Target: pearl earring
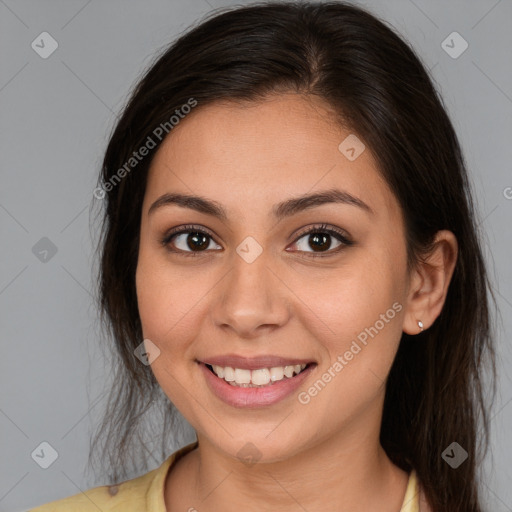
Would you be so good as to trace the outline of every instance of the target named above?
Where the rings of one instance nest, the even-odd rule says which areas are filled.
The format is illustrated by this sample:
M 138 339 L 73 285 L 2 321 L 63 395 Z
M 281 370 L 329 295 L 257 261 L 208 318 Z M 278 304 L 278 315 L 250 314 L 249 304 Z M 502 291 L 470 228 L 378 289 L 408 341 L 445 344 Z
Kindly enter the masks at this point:
M 424 326 L 422 321 L 418 321 L 418 325 L 422 332 L 424 330 Z

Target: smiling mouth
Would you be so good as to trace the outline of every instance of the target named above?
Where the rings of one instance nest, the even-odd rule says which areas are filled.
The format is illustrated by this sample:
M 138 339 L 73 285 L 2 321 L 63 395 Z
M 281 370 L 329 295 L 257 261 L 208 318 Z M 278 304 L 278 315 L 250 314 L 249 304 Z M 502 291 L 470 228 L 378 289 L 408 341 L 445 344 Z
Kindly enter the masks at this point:
M 291 379 L 298 375 L 311 366 L 316 365 L 314 363 L 280 366 L 269 368 L 261 368 L 252 370 L 218 366 L 204 363 L 207 368 L 215 375 L 229 384 L 234 387 L 251 388 L 265 387 L 273 385 L 282 381 Z

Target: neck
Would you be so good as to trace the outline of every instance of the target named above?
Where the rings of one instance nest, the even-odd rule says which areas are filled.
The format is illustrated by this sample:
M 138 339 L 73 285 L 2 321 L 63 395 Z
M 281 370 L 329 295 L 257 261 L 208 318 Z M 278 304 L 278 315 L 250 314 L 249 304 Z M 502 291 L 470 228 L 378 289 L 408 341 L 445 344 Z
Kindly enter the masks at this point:
M 224 453 L 202 436 L 198 436 L 199 447 L 181 460 L 173 471 L 176 485 L 169 485 L 166 494 L 167 510 L 227 511 L 236 510 L 279 510 L 283 512 L 302 510 L 317 510 L 343 512 L 358 510 L 378 510 L 382 512 L 398 512 L 402 504 L 409 475 L 392 464 L 380 445 L 374 432 L 361 437 L 361 433 L 344 431 L 334 438 L 320 441 L 283 461 L 263 463 L 246 464 Z

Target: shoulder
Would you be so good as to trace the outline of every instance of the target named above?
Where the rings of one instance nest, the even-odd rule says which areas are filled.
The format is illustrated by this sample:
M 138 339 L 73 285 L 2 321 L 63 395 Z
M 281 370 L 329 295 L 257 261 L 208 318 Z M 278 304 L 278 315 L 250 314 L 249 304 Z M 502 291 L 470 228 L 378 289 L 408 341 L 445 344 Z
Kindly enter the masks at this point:
M 115 485 L 103 485 L 30 509 L 28 512 L 99 512 L 138 512 L 149 509 L 164 512 L 165 508 L 163 491 L 166 475 L 173 464 L 179 457 L 197 447 L 197 441 L 180 449 L 171 455 L 157 468 L 143 475 Z
M 432 510 L 428 503 L 423 487 L 420 482 L 416 471 L 413 469 L 410 473 L 406 491 L 400 512 L 432 512 Z
M 121 483 L 116 485 L 107 485 L 95 487 L 85 491 L 30 509 L 29 512 L 96 512 L 100 509 L 102 512 L 127 511 L 125 512 L 145 510 L 146 496 L 150 483 L 151 478 L 157 470 L 154 470 L 144 475 Z
M 418 476 L 416 471 L 414 469 L 411 473 L 411 479 L 414 480 L 413 489 L 415 506 L 411 509 L 415 512 L 433 512 L 433 511 L 427 499 L 424 488 L 421 483 Z

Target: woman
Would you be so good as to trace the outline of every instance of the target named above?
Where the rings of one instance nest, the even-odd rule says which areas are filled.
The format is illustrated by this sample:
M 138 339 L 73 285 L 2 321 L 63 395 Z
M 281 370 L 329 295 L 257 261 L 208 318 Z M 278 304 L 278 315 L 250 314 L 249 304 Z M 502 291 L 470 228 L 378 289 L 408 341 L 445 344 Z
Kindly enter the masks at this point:
M 141 416 L 161 390 L 168 400 L 162 434 L 172 434 L 168 424 L 175 406 L 195 429 L 197 441 L 170 455 L 157 469 L 118 485 L 104 486 L 34 509 L 39 510 L 141 510 L 168 511 L 293 510 L 413 512 L 482 511 L 476 474 L 487 438 L 488 418 L 481 373 L 494 367 L 487 275 L 477 234 L 470 186 L 456 134 L 426 71 L 410 47 L 385 24 L 363 10 L 345 3 L 257 4 L 216 14 L 179 38 L 151 67 L 137 86 L 110 139 L 96 195 L 106 202 L 101 250 L 100 296 L 105 320 L 112 333 L 119 360 L 110 408 L 101 428 L 107 448 L 112 447 L 113 482 L 120 482 L 132 454 L 130 444 Z

